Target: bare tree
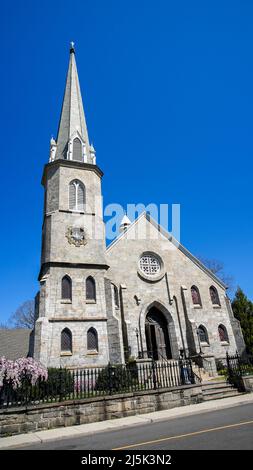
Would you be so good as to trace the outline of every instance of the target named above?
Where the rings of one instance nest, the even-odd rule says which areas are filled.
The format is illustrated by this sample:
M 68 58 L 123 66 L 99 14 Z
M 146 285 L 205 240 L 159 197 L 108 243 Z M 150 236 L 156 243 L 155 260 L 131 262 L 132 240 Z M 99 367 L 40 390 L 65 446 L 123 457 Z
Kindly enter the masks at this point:
M 34 300 L 28 300 L 23 303 L 11 316 L 9 321 L 10 325 L 14 328 L 22 328 L 33 329 L 34 325 L 34 317 L 35 313 L 34 312 L 35 308 L 34 304 Z
M 224 272 L 224 264 L 220 261 L 215 259 L 211 259 L 205 258 L 201 256 L 198 256 L 198 259 L 212 272 L 225 283 L 228 288 L 228 293 L 230 296 L 233 292 L 234 288 L 234 278 Z
M 0 329 L 9 329 L 10 327 L 8 323 L 5 323 L 1 322 L 0 325 Z

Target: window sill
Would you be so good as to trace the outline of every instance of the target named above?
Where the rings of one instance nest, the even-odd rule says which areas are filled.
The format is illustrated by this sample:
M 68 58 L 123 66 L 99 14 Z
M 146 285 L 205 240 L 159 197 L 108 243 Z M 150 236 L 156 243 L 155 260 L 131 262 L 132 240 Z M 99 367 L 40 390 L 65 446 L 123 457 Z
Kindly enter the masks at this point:
M 222 341 L 220 342 L 221 346 L 228 346 L 231 344 L 227 341 Z
M 88 351 L 86 355 L 89 356 L 98 356 L 99 355 L 98 351 L 89 351 L 89 353 Z
M 66 209 L 59 209 L 59 212 L 69 213 L 80 214 L 92 215 L 93 216 L 96 214 L 92 212 L 80 211 L 78 209 L 78 211 Z M 50 214 L 49 212 L 48 214 Z
M 72 352 L 71 351 L 67 351 L 65 352 L 61 352 L 60 356 L 62 357 L 63 356 L 72 356 Z
M 210 347 L 210 344 L 206 342 L 200 342 L 200 345 L 204 347 Z
M 70 210 L 65 210 L 65 212 L 79 214 L 85 214 L 85 211 L 81 210 L 74 210 L 68 209 Z
M 72 300 L 64 299 L 65 300 L 61 300 L 61 304 L 72 304 Z
M 88 304 L 96 304 L 96 300 L 89 299 L 91 300 L 87 299 L 86 302 Z
M 220 307 L 221 309 L 221 305 L 217 304 L 213 304 L 213 306 L 212 304 L 213 308 L 219 309 Z
M 195 304 L 193 305 L 194 309 L 202 309 L 202 305 L 198 304 Z

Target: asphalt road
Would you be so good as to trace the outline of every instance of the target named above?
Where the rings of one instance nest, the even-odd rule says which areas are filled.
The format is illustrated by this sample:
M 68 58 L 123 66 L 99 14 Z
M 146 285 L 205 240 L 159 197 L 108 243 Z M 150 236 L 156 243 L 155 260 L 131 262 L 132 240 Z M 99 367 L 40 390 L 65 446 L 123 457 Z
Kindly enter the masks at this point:
M 97 449 L 156 450 L 253 450 L 253 404 L 246 404 L 221 410 L 202 413 L 139 426 L 122 428 L 117 430 L 97 433 L 87 436 L 80 437 L 66 438 L 39 444 L 19 447 L 19 449 L 44 450 L 44 449 L 57 450 L 97 450 Z

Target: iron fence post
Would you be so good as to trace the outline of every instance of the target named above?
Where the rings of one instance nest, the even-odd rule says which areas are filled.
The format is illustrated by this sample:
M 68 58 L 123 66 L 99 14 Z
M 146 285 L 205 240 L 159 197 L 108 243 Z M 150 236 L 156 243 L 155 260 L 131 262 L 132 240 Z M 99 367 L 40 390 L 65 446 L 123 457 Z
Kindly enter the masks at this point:
M 153 358 L 152 359 L 152 374 L 154 389 L 158 388 L 157 387 L 157 383 L 156 370 L 156 364 Z
M 239 354 L 237 350 L 236 355 L 237 361 L 239 373 L 240 375 L 241 378 L 242 376 L 242 372 L 241 363 L 241 359 Z
M 230 362 L 230 358 L 227 350 L 226 355 L 227 368 L 228 372 L 228 381 L 230 382 L 232 379 L 233 373 L 232 368 Z
M 196 382 L 192 367 L 192 363 L 191 359 L 188 359 L 189 366 L 190 372 L 190 380 L 191 384 L 195 384 Z
M 113 390 L 112 375 L 112 367 L 109 361 L 108 366 L 108 374 L 109 390 L 109 394 L 111 395 Z
M 181 358 L 181 355 L 178 360 L 179 369 L 180 373 L 180 377 L 181 385 L 185 385 L 185 379 L 184 375 L 183 362 Z
M 62 378 L 63 380 L 62 373 L 62 367 L 60 367 L 59 374 L 59 378 L 60 376 L 59 380 L 60 384 L 59 382 L 59 397 L 60 401 L 62 401 L 63 395 L 63 386 L 62 388 L 63 383 L 61 382 L 63 382 Z

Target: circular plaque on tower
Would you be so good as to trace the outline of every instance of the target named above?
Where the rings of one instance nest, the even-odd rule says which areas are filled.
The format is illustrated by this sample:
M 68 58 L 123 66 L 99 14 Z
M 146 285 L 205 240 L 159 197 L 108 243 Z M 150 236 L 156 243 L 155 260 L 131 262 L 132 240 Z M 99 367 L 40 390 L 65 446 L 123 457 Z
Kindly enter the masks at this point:
M 78 247 L 87 243 L 87 239 L 84 228 L 78 227 L 68 227 L 66 234 L 67 239 L 70 244 L 73 244 Z

